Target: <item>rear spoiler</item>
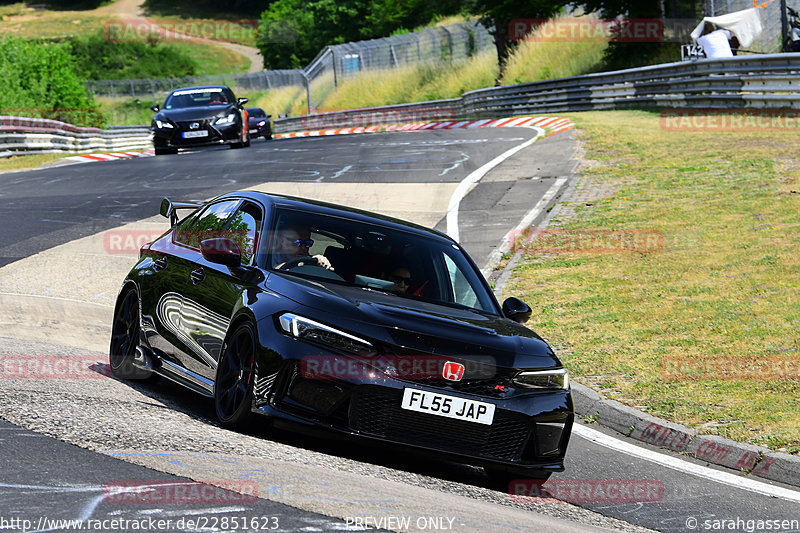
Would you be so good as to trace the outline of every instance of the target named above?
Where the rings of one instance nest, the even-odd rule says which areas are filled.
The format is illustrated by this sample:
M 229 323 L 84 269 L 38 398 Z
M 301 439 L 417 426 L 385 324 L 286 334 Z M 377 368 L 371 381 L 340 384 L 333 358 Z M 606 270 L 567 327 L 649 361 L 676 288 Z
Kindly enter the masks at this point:
M 202 206 L 203 202 L 174 202 L 166 197 L 162 199 L 160 210 L 160 214 L 166 218 L 170 219 L 170 225 L 173 226 L 177 225 L 178 219 L 177 210 L 182 209 L 196 209 Z

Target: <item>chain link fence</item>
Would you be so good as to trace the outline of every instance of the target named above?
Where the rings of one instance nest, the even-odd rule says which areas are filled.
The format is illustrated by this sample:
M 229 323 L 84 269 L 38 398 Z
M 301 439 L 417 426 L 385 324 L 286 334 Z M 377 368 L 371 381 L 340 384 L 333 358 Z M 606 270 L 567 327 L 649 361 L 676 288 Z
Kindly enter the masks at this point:
M 356 76 L 361 72 L 404 67 L 422 63 L 442 61 L 452 63 L 464 60 L 495 44 L 485 27 L 474 21 L 469 22 L 437 27 L 384 38 L 327 46 L 304 69 L 288 70 L 271 70 L 253 73 L 154 79 L 101 80 L 87 82 L 86 90 L 95 96 L 126 97 L 149 99 L 157 103 L 172 89 L 194 85 L 223 84 L 242 90 L 265 90 L 290 86 L 305 87 L 311 109 L 317 106 L 345 79 Z

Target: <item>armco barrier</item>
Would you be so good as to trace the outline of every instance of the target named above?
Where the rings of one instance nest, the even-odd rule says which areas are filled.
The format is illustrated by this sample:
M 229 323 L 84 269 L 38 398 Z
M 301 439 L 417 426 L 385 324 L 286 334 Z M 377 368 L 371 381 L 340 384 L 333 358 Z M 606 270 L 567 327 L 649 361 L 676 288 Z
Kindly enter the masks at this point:
M 365 127 L 374 125 L 395 124 L 423 121 L 457 120 L 461 113 L 461 98 L 359 109 L 355 109 L 322 113 L 274 120 L 273 130 L 277 133 L 335 128 L 354 127 Z
M 394 117 L 412 116 L 414 120 L 469 120 L 529 114 L 560 113 L 576 111 L 637 108 L 708 108 L 731 109 L 800 108 L 800 54 L 770 54 L 710 60 L 688 61 L 552 80 L 470 91 L 455 99 L 342 111 L 275 120 L 274 131 L 280 133 L 312 129 L 390 124 L 402 121 Z
M 0 116 L 0 158 L 23 153 L 75 153 L 93 151 L 117 151 L 147 149 L 152 148 L 151 132 L 147 126 L 134 126 L 104 130 L 97 128 L 85 128 L 58 121 L 48 119 L 6 116 Z

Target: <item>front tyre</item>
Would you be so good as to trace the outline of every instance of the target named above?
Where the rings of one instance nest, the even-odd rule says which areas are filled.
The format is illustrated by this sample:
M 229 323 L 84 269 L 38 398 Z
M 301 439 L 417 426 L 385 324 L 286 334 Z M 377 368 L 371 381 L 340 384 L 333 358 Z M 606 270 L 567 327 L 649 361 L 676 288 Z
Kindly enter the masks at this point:
M 253 398 L 253 393 L 255 374 L 255 353 L 256 345 L 254 328 L 248 321 L 238 326 L 228 338 L 223 347 L 217 369 L 214 390 L 214 401 L 217 418 L 223 426 L 232 429 L 242 429 L 250 417 Z
M 131 288 L 121 298 L 114 315 L 109 352 L 109 358 L 112 374 L 118 378 L 127 379 L 146 379 L 151 377 L 151 372 L 135 367 L 133 363 L 139 342 L 141 325 L 139 319 L 139 300 L 137 291 Z

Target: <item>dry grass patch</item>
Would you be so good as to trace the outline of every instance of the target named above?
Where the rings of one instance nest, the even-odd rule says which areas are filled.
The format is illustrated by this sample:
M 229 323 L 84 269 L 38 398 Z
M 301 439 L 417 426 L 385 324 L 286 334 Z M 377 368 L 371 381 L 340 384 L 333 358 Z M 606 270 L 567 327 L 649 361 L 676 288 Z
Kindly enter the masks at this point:
M 554 33 L 553 26 L 558 23 L 557 19 L 546 23 L 539 30 L 535 31 L 515 49 L 508 61 L 502 82 L 506 85 L 574 76 L 599 71 L 602 67 L 604 54 L 609 42 L 602 40 L 590 40 L 570 42 L 549 41 L 541 36 Z
M 528 256 L 516 271 L 510 292 L 532 303 L 536 310 L 531 325 L 557 343 L 569 345 L 564 362 L 575 376 L 602 388 L 607 394 L 660 416 L 727 437 L 797 453 L 800 448 L 800 288 L 800 200 L 798 167 L 793 163 L 800 140 L 797 131 L 718 133 L 661 130 L 658 113 L 620 111 L 571 114 L 586 134 L 588 157 L 600 162 L 583 172 L 599 185 L 626 183 L 608 198 L 575 207 L 575 216 L 562 222 L 562 228 L 578 232 L 624 230 L 641 230 L 663 235 L 664 248 L 652 253 L 560 253 L 542 257 Z M 774 376 L 778 364 L 793 371 L 793 380 Z
M 290 113 L 295 101 L 299 99 L 301 94 L 305 94 L 305 88 L 298 86 L 288 86 L 267 91 L 254 97 L 250 96 L 252 100 L 246 105 L 264 109 L 267 114 L 271 114 L 273 119 L 277 119 L 281 113 Z
M 0 173 L 5 172 L 11 172 L 23 170 L 37 169 L 66 157 L 77 154 L 31 154 L 29 155 L 17 155 L 8 157 L 0 158 Z

